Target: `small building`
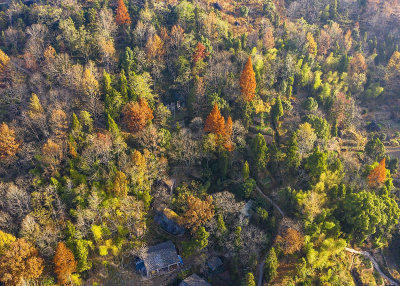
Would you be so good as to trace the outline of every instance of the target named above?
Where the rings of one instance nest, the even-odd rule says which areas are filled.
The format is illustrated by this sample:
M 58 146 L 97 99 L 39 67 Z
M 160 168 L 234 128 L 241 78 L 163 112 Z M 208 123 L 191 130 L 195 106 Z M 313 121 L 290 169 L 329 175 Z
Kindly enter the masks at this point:
M 165 274 L 169 272 L 179 268 L 183 263 L 182 258 L 178 254 L 174 245 L 171 241 L 167 241 L 162 243 L 149 247 L 143 250 L 139 256 L 136 262 L 136 270 L 144 276 L 148 277 L 152 277 Z
M 213 286 L 207 282 L 203 279 L 197 275 L 196 274 L 192 274 L 192 275 L 183 280 L 179 285 L 180 286 Z
M 173 235 L 180 236 L 184 234 L 186 229 L 182 226 L 181 221 L 182 220 L 179 215 L 177 215 L 174 211 L 169 209 L 170 208 L 164 208 L 163 210 L 159 210 L 155 216 L 154 219 L 159 226 L 164 230 L 169 233 Z
M 214 272 L 221 269 L 223 264 L 222 260 L 219 257 L 215 256 L 208 259 L 207 264 L 211 271 Z

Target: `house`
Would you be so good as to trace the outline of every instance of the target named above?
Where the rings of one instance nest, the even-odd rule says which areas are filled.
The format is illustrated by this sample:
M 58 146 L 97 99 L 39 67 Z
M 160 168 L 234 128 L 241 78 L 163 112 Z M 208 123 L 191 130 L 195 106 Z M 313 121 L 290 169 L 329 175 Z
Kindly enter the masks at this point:
M 181 221 L 182 220 L 174 211 L 169 209 L 170 208 L 164 208 L 163 210 L 159 210 L 155 216 L 154 219 L 159 226 L 164 230 L 169 233 L 173 235 L 179 236 L 184 234 L 186 229 L 182 226 Z
M 200 277 L 198 275 L 194 274 L 193 274 L 182 281 L 179 285 L 180 286 L 211 286 L 211 284 L 210 284 Z
M 178 254 L 174 245 L 171 241 L 167 241 L 162 243 L 149 247 L 143 250 L 142 251 L 137 259 L 136 264 L 136 270 L 144 276 L 148 277 L 152 277 L 165 274 L 169 272 L 179 268 L 183 263 L 182 258 Z
M 208 259 L 207 264 L 211 271 L 214 272 L 218 270 L 222 267 L 223 263 L 221 259 L 219 257 L 215 256 Z

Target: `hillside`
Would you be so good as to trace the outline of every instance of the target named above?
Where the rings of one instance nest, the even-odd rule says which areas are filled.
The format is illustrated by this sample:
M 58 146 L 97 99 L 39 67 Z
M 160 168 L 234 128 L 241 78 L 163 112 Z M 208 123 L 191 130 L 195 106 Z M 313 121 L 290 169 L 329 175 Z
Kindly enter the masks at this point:
M 188 285 L 192 282 L 225 285 L 400 285 L 399 168 L 400 148 L 400 4 L 398 0 L 245 0 L 238 1 L 178 0 L 58 0 L 44 1 L 3 1 L 0 9 L 0 285 Z

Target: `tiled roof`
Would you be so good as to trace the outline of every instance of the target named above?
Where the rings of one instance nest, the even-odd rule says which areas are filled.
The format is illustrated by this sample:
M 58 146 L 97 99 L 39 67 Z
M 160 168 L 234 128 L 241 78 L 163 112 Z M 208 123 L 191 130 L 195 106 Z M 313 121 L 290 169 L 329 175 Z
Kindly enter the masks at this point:
M 182 281 L 179 285 L 180 286 L 213 286 L 207 282 L 203 279 L 197 275 L 195 274 L 193 274 Z
M 163 268 L 167 267 L 171 265 L 178 264 L 180 261 L 175 247 L 171 240 L 166 242 L 162 243 L 149 247 L 142 252 L 141 258 L 144 262 L 147 272 L 149 273 L 154 270 L 159 270 Z

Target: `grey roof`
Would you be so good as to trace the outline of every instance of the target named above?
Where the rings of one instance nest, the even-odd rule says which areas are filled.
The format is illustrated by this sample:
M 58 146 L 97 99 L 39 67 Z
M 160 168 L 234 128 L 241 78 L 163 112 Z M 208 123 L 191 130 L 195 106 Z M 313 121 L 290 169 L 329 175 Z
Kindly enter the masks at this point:
M 166 267 L 180 263 L 180 259 L 179 258 L 175 247 L 172 241 L 167 241 L 162 243 L 149 247 L 142 252 L 141 258 L 144 262 L 146 269 L 148 273 L 154 270 L 159 270 Z
M 207 262 L 207 264 L 212 271 L 214 271 L 219 267 L 223 265 L 223 263 L 221 259 L 219 257 L 215 256 L 213 257 L 211 257 Z
M 192 275 L 183 280 L 179 285 L 180 286 L 213 286 L 207 282 L 203 279 L 197 275 L 196 274 L 192 274 Z

